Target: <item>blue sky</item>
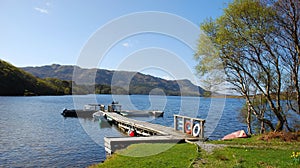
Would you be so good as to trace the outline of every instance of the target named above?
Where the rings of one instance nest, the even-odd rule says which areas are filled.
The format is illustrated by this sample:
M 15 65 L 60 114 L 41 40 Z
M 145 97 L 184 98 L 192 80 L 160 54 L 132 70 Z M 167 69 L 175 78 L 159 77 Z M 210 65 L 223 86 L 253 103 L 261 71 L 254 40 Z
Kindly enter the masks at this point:
M 0 32 L 0 59 L 7 61 L 18 67 L 47 65 L 55 63 L 66 65 L 75 65 L 82 49 L 93 34 L 103 26 L 116 18 L 136 12 L 153 11 L 165 12 L 180 16 L 198 26 L 208 17 L 216 18 L 222 14 L 222 10 L 228 2 L 228 0 L 191 0 L 187 1 L 181 0 L 116 0 L 106 0 L 74 1 L 58 0 L 54 1 L 50 0 L 0 0 L 0 19 L 1 23 Z M 193 51 L 176 39 L 162 35 L 153 33 L 145 33 L 126 38 L 119 41 L 110 50 L 102 61 L 98 63 L 98 68 L 113 69 L 118 69 L 119 65 L 125 57 L 142 49 L 148 47 L 153 47 L 165 49 L 172 52 L 182 59 L 191 69 L 196 63 L 193 59 Z M 163 76 L 162 74 L 157 76 Z

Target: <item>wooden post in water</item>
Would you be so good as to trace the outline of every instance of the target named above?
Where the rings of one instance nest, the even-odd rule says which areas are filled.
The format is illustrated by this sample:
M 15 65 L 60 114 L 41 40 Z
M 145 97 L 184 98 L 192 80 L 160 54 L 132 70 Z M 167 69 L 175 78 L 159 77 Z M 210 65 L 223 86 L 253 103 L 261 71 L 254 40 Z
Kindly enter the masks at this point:
M 193 125 L 194 119 L 192 118 L 190 119 L 191 125 L 191 134 L 193 137 Z
M 204 139 L 204 127 L 205 119 L 204 121 L 200 121 L 200 138 Z
M 177 117 L 178 116 L 174 115 L 174 130 L 177 131 Z
M 185 119 L 186 118 L 182 117 L 182 132 L 185 133 Z

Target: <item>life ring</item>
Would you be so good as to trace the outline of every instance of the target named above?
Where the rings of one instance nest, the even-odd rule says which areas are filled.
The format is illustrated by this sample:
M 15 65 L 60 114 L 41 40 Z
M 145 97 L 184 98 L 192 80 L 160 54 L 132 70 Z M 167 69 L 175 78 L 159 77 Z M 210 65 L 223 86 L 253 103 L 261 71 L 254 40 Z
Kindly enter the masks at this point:
M 193 134 L 191 134 L 195 137 L 199 136 L 200 132 L 200 124 L 198 123 L 194 125 L 193 130 Z
M 191 122 L 190 121 L 186 121 L 185 124 L 185 125 L 184 129 L 187 134 L 191 134 Z
M 128 134 L 130 137 L 134 137 L 135 135 L 135 131 L 131 129 L 128 130 Z

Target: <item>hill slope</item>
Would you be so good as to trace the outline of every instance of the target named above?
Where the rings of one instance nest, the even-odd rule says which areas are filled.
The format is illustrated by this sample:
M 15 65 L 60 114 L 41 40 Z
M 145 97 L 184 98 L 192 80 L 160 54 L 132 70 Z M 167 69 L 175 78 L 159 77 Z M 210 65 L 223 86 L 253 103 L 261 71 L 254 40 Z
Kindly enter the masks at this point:
M 69 82 L 64 82 L 60 80 L 50 79 L 45 80 L 43 79 L 37 78 L 27 72 L 12 65 L 2 60 L 0 60 L 0 95 L 5 96 L 12 96 L 35 95 L 60 95 L 65 94 L 64 90 L 63 85 L 68 86 L 69 86 Z M 56 81 L 58 85 L 53 84 L 55 83 Z
M 200 87 L 193 84 L 188 80 L 167 80 L 156 77 L 150 75 L 146 75 L 138 72 L 118 71 L 113 71 L 101 69 L 86 69 L 75 66 L 54 64 L 50 65 L 38 67 L 27 67 L 21 68 L 24 70 L 40 78 L 57 78 L 63 80 L 73 80 L 73 74 L 74 68 L 77 73 L 76 77 L 77 81 L 83 81 L 80 85 L 85 84 L 84 81 L 90 81 L 89 80 L 89 76 L 94 76 L 95 84 L 113 86 L 111 87 L 123 88 L 121 92 L 115 91 L 112 88 L 112 93 L 121 94 L 148 94 L 151 92 L 158 92 L 157 89 L 163 91 L 167 95 L 181 95 L 198 96 L 202 95 L 205 91 Z

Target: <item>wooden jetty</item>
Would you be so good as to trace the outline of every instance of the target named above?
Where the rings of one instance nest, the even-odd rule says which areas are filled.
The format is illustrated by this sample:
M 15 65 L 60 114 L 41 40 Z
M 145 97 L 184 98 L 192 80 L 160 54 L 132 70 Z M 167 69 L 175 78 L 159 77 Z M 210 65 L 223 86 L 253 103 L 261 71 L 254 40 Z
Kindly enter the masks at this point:
M 132 137 L 105 137 L 104 139 L 106 153 L 110 154 L 114 152 L 119 149 L 123 149 L 132 144 L 139 143 L 177 143 L 181 141 L 190 140 L 204 140 L 204 126 L 205 120 L 197 118 L 192 118 L 178 115 L 174 115 L 174 128 L 164 126 L 143 121 L 136 120 L 129 118 L 123 116 L 116 113 L 108 112 L 103 112 L 103 115 L 109 120 L 116 124 L 119 128 L 125 132 L 133 129 L 138 136 Z M 197 135 L 193 135 L 192 130 L 194 124 L 198 124 L 200 130 L 197 130 Z M 185 126 L 189 126 L 190 128 L 188 131 Z

